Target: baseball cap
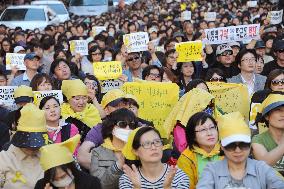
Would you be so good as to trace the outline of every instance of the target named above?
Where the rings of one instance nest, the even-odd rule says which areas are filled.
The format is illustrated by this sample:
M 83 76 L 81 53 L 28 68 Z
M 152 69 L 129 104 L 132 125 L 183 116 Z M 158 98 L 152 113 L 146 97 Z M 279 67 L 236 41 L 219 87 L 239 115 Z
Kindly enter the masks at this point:
M 260 40 L 258 40 L 255 45 L 255 49 L 264 48 L 265 48 L 265 44 L 264 41 Z
M 14 49 L 14 53 L 17 53 L 21 51 L 25 51 L 25 49 L 21 46 L 16 46 Z
M 218 56 L 222 54 L 223 52 L 228 51 L 233 51 L 231 47 L 229 45 L 225 44 L 222 44 L 218 46 L 216 52 L 216 56 Z
M 274 42 L 273 46 L 274 48 L 273 47 L 274 51 L 276 51 L 284 49 L 284 39 L 280 39 L 282 40 L 278 40 Z
M 31 60 L 35 58 L 41 59 L 40 58 L 40 57 L 33 52 L 31 53 L 29 53 L 25 55 L 24 60 L 28 60 L 27 59 Z

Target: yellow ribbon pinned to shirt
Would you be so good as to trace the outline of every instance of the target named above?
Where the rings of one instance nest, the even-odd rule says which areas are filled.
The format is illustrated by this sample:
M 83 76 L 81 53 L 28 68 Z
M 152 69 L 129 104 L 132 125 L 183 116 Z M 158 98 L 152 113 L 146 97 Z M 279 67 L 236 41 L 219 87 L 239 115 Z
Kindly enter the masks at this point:
M 20 171 L 16 171 L 15 177 L 13 179 L 12 177 L 12 182 L 15 183 L 18 181 L 22 182 L 24 184 L 28 183 L 27 182 L 24 178 L 21 172 Z
M 113 146 L 112 142 L 110 138 L 106 138 L 104 141 L 104 142 L 101 146 L 107 149 L 111 150 L 115 152 L 119 152 L 123 149 L 119 149 Z

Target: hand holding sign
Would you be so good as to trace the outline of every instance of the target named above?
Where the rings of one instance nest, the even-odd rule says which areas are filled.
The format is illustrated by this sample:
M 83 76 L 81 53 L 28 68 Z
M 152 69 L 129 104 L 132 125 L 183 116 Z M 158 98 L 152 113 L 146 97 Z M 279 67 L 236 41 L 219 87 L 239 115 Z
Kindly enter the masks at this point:
M 126 47 L 128 53 L 133 52 L 147 51 L 148 49 L 148 47 L 149 37 L 147 32 L 135 32 L 137 33 L 126 34 L 123 36 L 123 40 L 124 44 Z
M 12 70 L 12 67 L 16 67 L 19 70 L 26 70 L 26 66 L 24 64 L 24 60 L 25 54 L 13 53 L 7 53 L 6 56 L 6 69 L 8 70 Z

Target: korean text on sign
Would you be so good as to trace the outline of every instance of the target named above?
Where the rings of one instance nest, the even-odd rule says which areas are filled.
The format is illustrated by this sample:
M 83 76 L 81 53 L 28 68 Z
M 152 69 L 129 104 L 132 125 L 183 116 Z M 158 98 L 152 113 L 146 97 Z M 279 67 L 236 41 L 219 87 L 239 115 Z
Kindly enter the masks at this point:
M 227 43 L 235 41 L 245 41 L 254 39 L 258 40 L 260 37 L 259 30 L 260 32 L 260 25 L 258 24 L 252 24 L 250 25 L 242 25 L 238 26 L 222 27 L 209 29 L 205 29 L 205 32 L 206 38 L 202 41 L 206 44 L 220 44 Z
M 13 53 L 7 53 L 6 56 L 6 68 L 7 70 L 11 70 L 12 66 L 14 66 L 20 70 L 26 70 L 26 66 L 24 64 L 24 60 L 25 54 Z
M 204 15 L 204 19 L 207 21 L 215 21 L 216 20 L 216 16 L 217 16 L 216 12 L 206 12 Z
M 182 62 L 197 61 L 201 61 L 202 59 L 202 42 L 200 41 L 191 41 L 189 42 L 184 42 L 176 44 L 176 46 L 175 47 L 178 54 L 177 62 Z
M 86 55 L 88 55 L 88 42 L 85 40 L 74 40 L 70 41 L 70 50 L 73 56 L 74 55 L 77 53 L 83 56 Z
M 139 107 L 140 105 L 139 112 L 139 117 L 153 122 L 156 129 L 158 129 L 164 139 L 167 136 L 164 128 L 163 127 L 164 122 L 166 118 L 172 109 L 175 104 L 177 103 L 179 94 L 179 89 L 177 85 L 173 83 L 149 82 L 128 82 L 123 85 L 122 89 L 128 94 L 132 94 L 138 99 Z
M 149 37 L 147 32 L 135 32 L 137 33 L 125 34 L 123 37 L 123 41 L 127 49 L 127 51 L 128 53 L 133 52 L 147 51 L 148 49 L 148 47 Z
M 120 61 L 112 61 L 108 62 L 97 62 L 93 63 L 94 75 L 100 80 L 116 79 L 120 76 L 122 75 L 122 66 Z
M 14 104 L 15 103 L 14 100 L 14 92 L 17 87 L 18 86 L 1 86 L 0 89 L 0 104 L 6 106 L 10 106 Z
M 270 24 L 280 24 L 282 22 L 283 16 L 283 9 L 279 11 L 271 11 L 267 14 L 269 15 L 267 16 L 270 21 Z
M 101 91 L 102 93 L 106 93 L 111 90 L 114 89 L 118 89 L 122 87 L 123 83 L 124 82 L 118 79 L 111 79 L 109 80 L 104 80 L 100 82 L 101 84 Z

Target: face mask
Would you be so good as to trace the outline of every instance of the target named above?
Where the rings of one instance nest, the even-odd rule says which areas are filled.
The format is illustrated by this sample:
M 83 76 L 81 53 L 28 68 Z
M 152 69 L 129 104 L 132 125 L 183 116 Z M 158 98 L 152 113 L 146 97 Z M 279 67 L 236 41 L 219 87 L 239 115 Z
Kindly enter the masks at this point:
M 105 62 L 112 61 L 112 57 L 105 57 L 104 60 Z
M 113 133 L 114 136 L 121 140 L 125 142 L 127 142 L 129 135 L 132 130 L 125 129 L 119 128 L 114 128 Z
M 73 181 L 74 177 L 73 179 L 73 175 L 71 178 L 69 175 L 66 175 L 64 178 L 58 181 L 52 181 L 52 183 L 55 187 L 59 188 L 62 187 L 66 187 L 70 185 Z
M 108 32 L 109 36 L 113 37 L 114 36 L 114 32 Z

